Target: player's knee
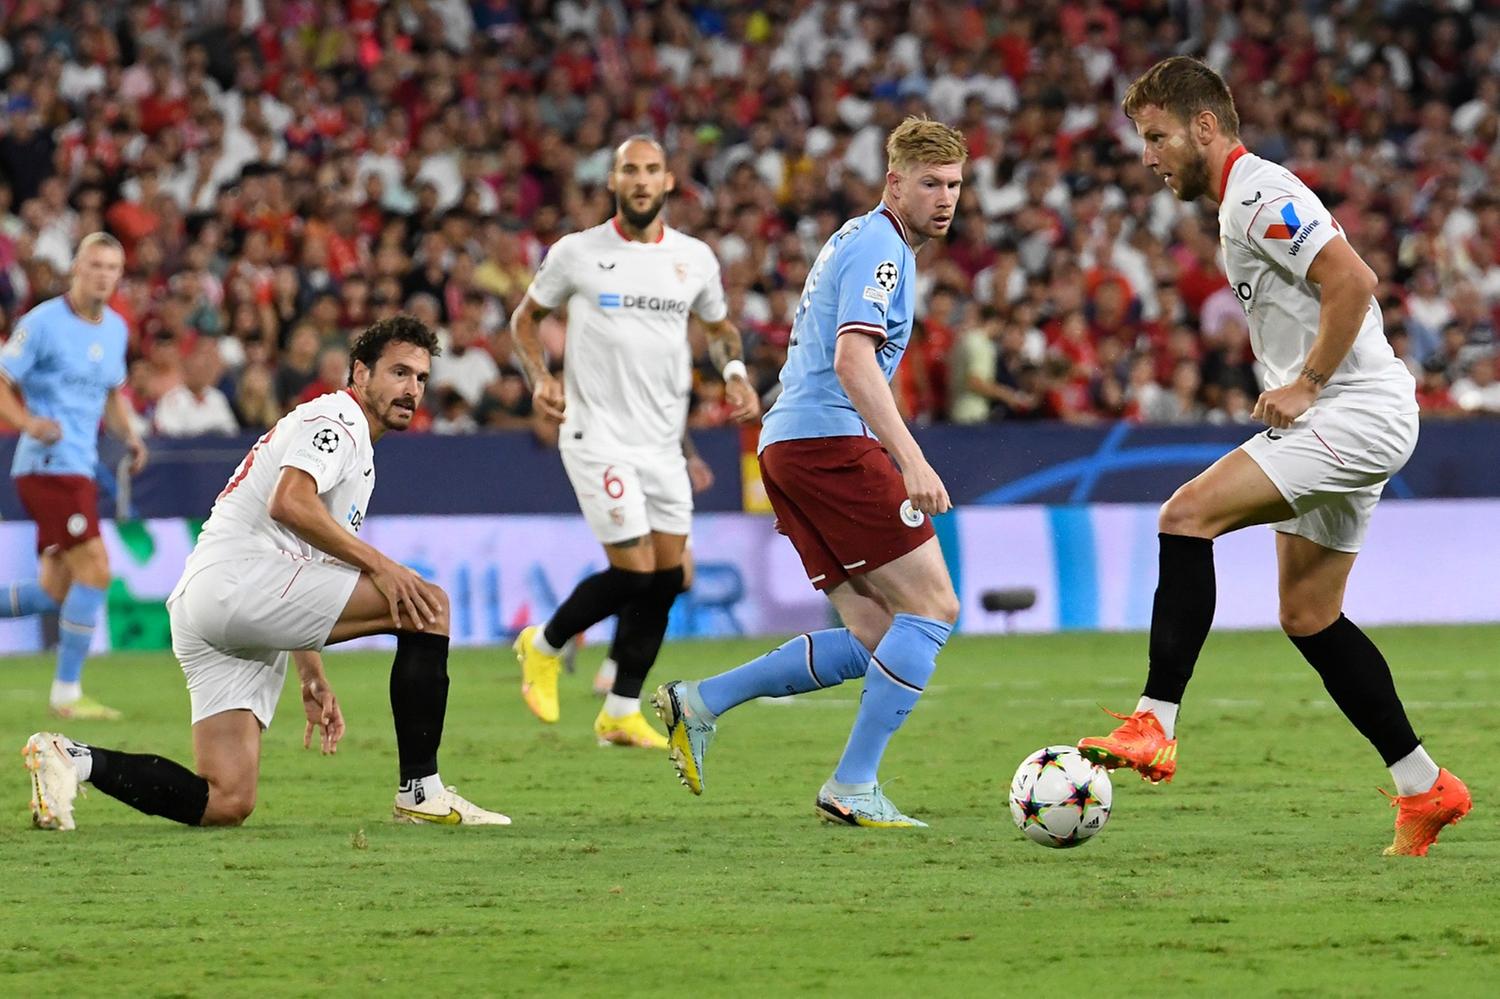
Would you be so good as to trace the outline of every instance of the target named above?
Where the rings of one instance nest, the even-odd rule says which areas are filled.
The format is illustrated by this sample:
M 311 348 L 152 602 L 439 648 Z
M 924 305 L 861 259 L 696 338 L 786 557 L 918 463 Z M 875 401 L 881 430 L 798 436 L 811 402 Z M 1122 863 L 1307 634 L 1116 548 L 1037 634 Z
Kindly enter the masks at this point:
M 1193 537 L 1203 537 L 1206 527 L 1203 514 L 1203 505 L 1199 500 L 1195 490 L 1189 484 L 1177 489 L 1160 509 L 1158 519 L 1158 528 L 1161 533 L 1175 535 Z
M 1285 634 L 1291 637 L 1304 637 L 1316 634 L 1324 630 L 1336 621 L 1341 612 L 1339 607 L 1328 607 L 1314 601 L 1299 601 L 1283 600 L 1279 610 L 1280 625 Z
M 254 786 L 235 786 L 217 785 L 211 783 L 209 801 L 201 822 L 205 826 L 238 826 L 243 824 L 253 812 L 256 804 L 256 791 Z
M 107 589 L 110 582 L 110 574 L 107 555 L 101 544 L 100 545 L 91 549 L 73 568 L 73 580 L 96 589 Z
M 935 596 L 930 602 L 923 616 L 936 620 L 940 620 L 950 625 L 956 624 L 960 609 L 956 594 L 949 588 L 947 591 Z
M 449 635 L 451 628 L 451 601 L 446 591 L 441 587 L 434 585 L 431 591 L 435 606 L 435 613 L 436 619 L 426 630 L 435 634 Z

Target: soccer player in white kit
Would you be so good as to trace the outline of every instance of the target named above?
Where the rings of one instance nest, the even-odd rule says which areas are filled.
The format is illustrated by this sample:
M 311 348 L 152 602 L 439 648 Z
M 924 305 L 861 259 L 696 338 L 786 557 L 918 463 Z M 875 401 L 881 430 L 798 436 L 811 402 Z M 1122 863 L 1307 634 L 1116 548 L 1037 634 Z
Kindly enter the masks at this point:
M 1172 779 L 1176 766 L 1175 724 L 1179 705 L 1212 622 L 1216 602 L 1212 539 L 1243 527 L 1268 523 L 1276 533 L 1281 624 L 1287 636 L 1320 675 L 1333 701 L 1381 754 L 1396 784 L 1397 826 L 1388 854 L 1424 855 L 1441 830 L 1470 811 L 1471 798 L 1463 782 L 1431 759 L 1410 726 L 1384 657 L 1368 637 L 1342 613 L 1345 585 L 1385 482 L 1403 467 L 1417 444 L 1418 422 L 1414 380 L 1384 338 L 1374 274 L 1344 238 L 1337 223 L 1315 194 L 1287 169 L 1249 153 L 1238 139 L 1239 123 L 1231 92 L 1213 69 L 1190 57 L 1173 57 L 1156 64 L 1131 85 L 1122 104 L 1144 142 L 1143 160 L 1182 202 L 1206 197 L 1219 204 L 1219 229 L 1227 276 L 1247 315 L 1254 354 L 1265 370 L 1265 386 L 1253 413 L 1269 427 L 1179 489 L 1160 510 L 1159 581 L 1153 609 L 1147 685 L 1134 713 L 1108 736 L 1081 740 L 1080 750 L 1104 766 L 1133 768 L 1153 783 Z
M 352 344 L 349 386 L 296 407 L 256 442 L 221 492 L 168 602 L 174 651 L 184 671 L 190 696 L 196 773 L 168 759 L 85 745 L 55 733 L 36 733 L 23 751 L 32 778 L 32 821 L 44 829 L 72 829 L 72 802 L 81 781 L 144 812 L 192 825 L 241 825 L 256 801 L 262 733 L 271 723 L 290 657 L 296 665 L 306 717 L 304 747 L 319 728 L 322 753 L 333 754 L 345 730 L 340 708 L 323 669 L 320 650 L 327 645 L 371 634 L 394 634 L 398 640 L 389 684 L 401 773 L 393 814 L 398 821 L 440 824 L 509 824 L 508 817 L 475 806 L 441 783 L 437 763 L 448 693 L 449 601 L 442 590 L 357 538 L 374 484 L 373 444 L 388 430 L 406 430 L 423 396 L 437 340 L 431 330 L 411 316 L 395 316 L 372 325 Z
M 581 581 L 544 626 L 525 628 L 515 641 L 525 703 L 544 723 L 558 720 L 557 682 L 563 645 L 609 615 L 619 615 L 613 650 L 618 672 L 593 729 L 602 743 L 664 749 L 667 742 L 640 714 L 640 690 L 660 648 L 670 608 L 684 586 L 684 552 L 691 525 L 692 491 L 682 444 L 691 385 L 690 314 L 703 323 L 714 360 L 722 370 L 734 419 L 744 422 L 759 415 L 759 400 L 746 375 L 739 331 L 728 318 L 719 265 L 708 245 L 665 225 L 659 214 L 674 183 L 661 144 L 647 136 L 634 136 L 618 146 L 607 185 L 616 196 L 617 212 L 602 225 L 563 237 L 550 250 L 511 323 L 518 354 L 532 387 L 535 408 L 544 417 L 561 423 L 559 449 L 582 512 L 606 553 L 608 568 Z M 568 311 L 563 383 L 549 372 L 536 329 L 539 318 L 564 305 Z

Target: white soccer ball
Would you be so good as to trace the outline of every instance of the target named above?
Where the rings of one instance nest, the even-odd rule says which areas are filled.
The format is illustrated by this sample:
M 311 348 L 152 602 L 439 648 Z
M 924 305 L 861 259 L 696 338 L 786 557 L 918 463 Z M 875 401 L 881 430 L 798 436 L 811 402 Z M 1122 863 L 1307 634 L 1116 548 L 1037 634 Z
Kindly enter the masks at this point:
M 1028 756 L 1016 771 L 1010 790 L 1010 809 L 1016 825 L 1029 839 L 1048 847 L 1067 848 L 1079 845 L 1097 834 L 1109 819 L 1112 801 L 1112 785 L 1107 771 L 1085 758 L 1073 746 L 1049 746 Z

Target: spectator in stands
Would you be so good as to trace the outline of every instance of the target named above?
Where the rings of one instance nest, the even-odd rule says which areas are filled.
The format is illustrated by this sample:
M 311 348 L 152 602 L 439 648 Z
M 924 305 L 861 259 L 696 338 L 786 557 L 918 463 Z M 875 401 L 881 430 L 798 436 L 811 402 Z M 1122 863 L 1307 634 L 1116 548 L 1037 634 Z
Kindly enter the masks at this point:
M 216 385 L 222 366 L 217 345 L 212 338 L 200 337 L 192 346 L 182 364 L 183 382 L 166 392 L 156 404 L 154 420 L 155 431 L 163 436 L 184 437 L 212 434 L 230 435 L 239 431 L 239 423 L 228 400 Z
M 320 340 L 315 326 L 306 321 L 294 327 L 277 370 L 275 381 L 276 397 L 284 412 L 293 407 L 306 389 L 316 378 Z
M 1451 395 L 1453 400 L 1462 411 L 1472 414 L 1500 414 L 1500 383 L 1496 377 L 1496 362 L 1493 354 L 1479 354 L 1468 365 L 1467 373 L 1452 385 Z

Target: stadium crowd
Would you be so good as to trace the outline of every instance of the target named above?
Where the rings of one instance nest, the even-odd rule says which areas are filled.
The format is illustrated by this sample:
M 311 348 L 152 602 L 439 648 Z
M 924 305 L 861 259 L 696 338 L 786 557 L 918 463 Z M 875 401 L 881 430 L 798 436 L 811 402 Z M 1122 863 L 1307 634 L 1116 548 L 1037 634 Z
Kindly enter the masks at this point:
M 77 238 L 102 228 L 127 247 L 127 273 L 114 303 L 132 329 L 128 394 L 143 425 L 170 436 L 265 428 L 290 406 L 345 383 L 348 337 L 372 320 L 404 309 L 443 331 L 423 425 L 440 433 L 532 425 L 528 390 L 514 365 L 506 323 L 551 242 L 609 216 L 611 147 L 632 132 L 660 136 L 677 180 L 668 221 L 715 248 L 755 382 L 770 402 L 808 263 L 840 222 L 875 205 L 883 180 L 883 135 L 907 113 L 924 112 L 964 129 L 972 161 L 952 238 L 921 253 L 920 321 L 896 389 L 914 421 L 1032 419 L 1246 422 L 1258 390 L 1244 316 L 1219 267 L 1215 213 L 1178 203 L 1137 161 L 1140 143 L 1117 103 L 1130 79 L 1167 53 L 1200 54 L 1231 82 L 1250 149 L 1287 164 L 1323 197 L 1377 276 L 1388 338 L 1418 377 L 1423 411 L 1436 417 L 1500 411 L 1500 18 L 1483 3 L 1238 0 L 994 0 L 982 3 L 780 0 L 689 5 L 618 0 L 127 0 L 4 0 L 0 15 L 0 332 L 35 303 L 63 292 Z M 724 423 L 723 385 L 706 361 L 695 374 L 694 426 Z M 562 325 L 549 317 L 543 332 L 553 357 L 561 359 Z

